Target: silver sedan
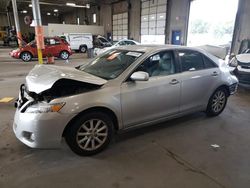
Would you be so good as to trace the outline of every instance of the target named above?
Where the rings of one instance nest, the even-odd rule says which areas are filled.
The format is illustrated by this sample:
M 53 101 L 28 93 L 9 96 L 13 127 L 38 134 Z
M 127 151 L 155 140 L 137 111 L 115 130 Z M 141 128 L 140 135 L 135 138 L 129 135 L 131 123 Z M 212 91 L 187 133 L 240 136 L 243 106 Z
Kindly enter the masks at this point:
M 113 134 L 123 130 L 157 123 L 198 111 L 204 111 L 209 116 L 217 116 L 224 110 L 229 96 L 237 91 L 238 79 L 231 74 L 224 62 L 204 51 L 193 48 L 170 46 L 141 46 L 120 47 L 108 51 L 91 62 L 74 68 L 43 65 L 36 65 L 26 77 L 26 83 L 20 86 L 19 98 L 16 102 L 16 110 L 13 127 L 16 137 L 25 144 L 33 148 L 54 148 L 59 146 L 63 137 L 74 152 L 80 155 L 93 155 L 103 150 L 109 144 Z

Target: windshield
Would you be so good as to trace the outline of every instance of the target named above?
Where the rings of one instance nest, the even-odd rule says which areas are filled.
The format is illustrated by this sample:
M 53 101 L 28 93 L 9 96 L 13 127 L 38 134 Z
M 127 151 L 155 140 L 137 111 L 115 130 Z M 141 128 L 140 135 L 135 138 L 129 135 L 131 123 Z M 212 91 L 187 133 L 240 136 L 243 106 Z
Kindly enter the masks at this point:
M 101 56 L 97 58 L 93 61 L 86 65 L 83 65 L 79 67 L 77 67 L 78 69 L 96 76 L 109 80 L 109 79 L 113 79 L 117 77 L 123 72 L 134 62 L 143 54 L 143 52 L 139 52 L 123 50 L 109 50 Z
M 107 42 L 108 42 L 105 38 L 99 37 L 98 39 L 102 42 L 106 43 Z

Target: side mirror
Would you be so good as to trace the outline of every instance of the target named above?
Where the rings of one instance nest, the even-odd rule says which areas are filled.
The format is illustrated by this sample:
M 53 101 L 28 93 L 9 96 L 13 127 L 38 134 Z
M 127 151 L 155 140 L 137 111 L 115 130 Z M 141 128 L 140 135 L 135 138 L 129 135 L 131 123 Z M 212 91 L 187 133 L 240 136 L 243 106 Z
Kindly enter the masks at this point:
M 149 79 L 149 74 L 145 72 L 141 71 L 137 71 L 139 72 L 135 72 L 130 76 L 131 80 L 136 81 L 148 81 Z

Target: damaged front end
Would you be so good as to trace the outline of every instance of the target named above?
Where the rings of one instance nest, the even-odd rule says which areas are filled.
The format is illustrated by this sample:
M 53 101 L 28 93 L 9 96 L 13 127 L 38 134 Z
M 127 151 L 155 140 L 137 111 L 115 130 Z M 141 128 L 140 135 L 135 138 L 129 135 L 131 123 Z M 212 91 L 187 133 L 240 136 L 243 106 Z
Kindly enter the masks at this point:
M 53 104 L 53 106 L 49 106 L 49 102 L 57 98 L 70 96 L 79 94 L 90 91 L 95 90 L 101 87 L 103 85 L 98 85 L 75 80 L 67 79 L 58 79 L 52 86 L 52 87 L 39 93 L 33 92 L 34 91 L 29 91 L 29 86 L 24 84 L 20 85 L 19 97 L 16 101 L 15 103 L 15 107 L 19 109 L 20 109 L 21 113 L 28 112 L 34 112 L 38 113 L 45 112 L 51 112 L 58 111 L 66 104 L 64 103 Z M 34 107 L 34 109 L 31 108 Z M 38 107 L 39 104 L 39 109 Z

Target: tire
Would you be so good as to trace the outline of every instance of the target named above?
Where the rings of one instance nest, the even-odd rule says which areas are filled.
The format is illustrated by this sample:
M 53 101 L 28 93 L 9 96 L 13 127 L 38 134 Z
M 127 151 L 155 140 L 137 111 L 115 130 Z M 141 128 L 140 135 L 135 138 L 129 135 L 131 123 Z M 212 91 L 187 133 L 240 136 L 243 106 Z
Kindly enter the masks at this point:
M 100 112 L 91 112 L 86 114 L 85 114 L 74 121 L 67 130 L 65 137 L 65 139 L 72 151 L 81 156 L 88 156 L 96 154 L 100 152 L 106 148 L 109 144 L 112 138 L 113 132 L 113 122 L 109 116 L 104 113 Z
M 28 62 L 31 61 L 32 57 L 32 54 L 29 52 L 22 52 L 20 56 L 20 57 L 24 62 Z
M 206 114 L 209 116 L 216 116 L 220 114 L 224 109 L 227 103 L 228 93 L 225 87 L 220 87 L 213 93 L 209 100 L 207 107 Z
M 80 46 L 79 51 L 82 53 L 86 53 L 87 51 L 87 46 Z
M 60 58 L 64 60 L 67 60 L 69 57 L 69 53 L 67 51 L 64 51 L 60 52 Z

